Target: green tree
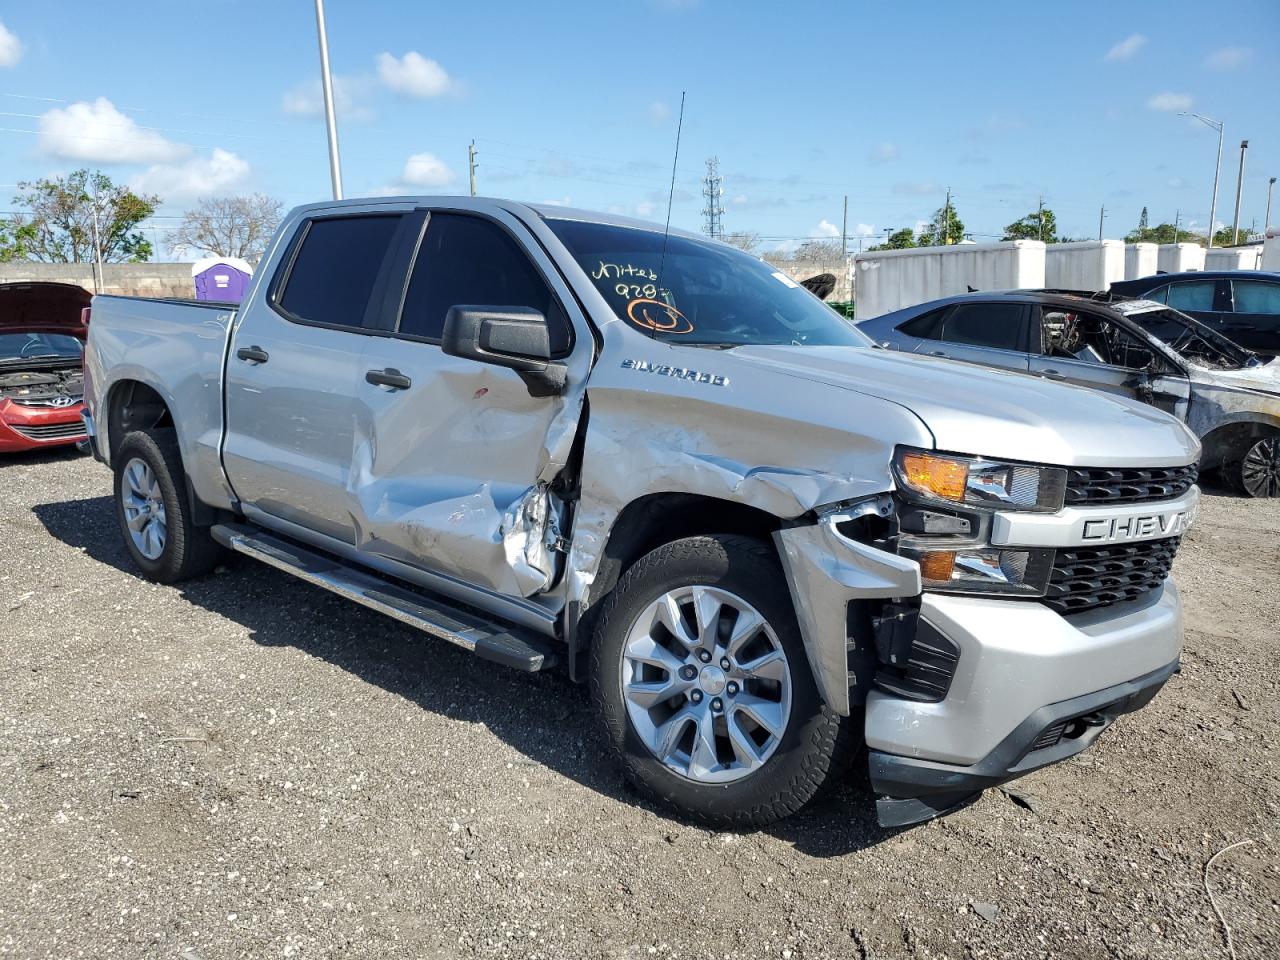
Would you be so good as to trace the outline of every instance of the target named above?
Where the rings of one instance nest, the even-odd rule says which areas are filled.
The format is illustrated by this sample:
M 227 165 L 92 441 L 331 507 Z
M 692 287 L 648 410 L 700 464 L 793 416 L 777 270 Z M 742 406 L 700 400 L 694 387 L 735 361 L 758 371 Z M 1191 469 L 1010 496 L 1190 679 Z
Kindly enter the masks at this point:
M 891 233 L 887 238 L 885 243 L 872 246 L 867 249 L 870 251 L 876 251 L 913 248 L 917 246 L 913 230 L 909 227 Z
M 1132 231 L 1125 237 L 1126 242 L 1143 242 L 1161 244 L 1175 243 L 1175 228 L 1173 224 L 1161 223 L 1154 227 L 1149 227 Z M 1205 246 L 1206 236 L 1179 226 L 1176 231 L 1176 242 L 1190 242 Z
M 14 216 L 6 225 L 9 233 L 21 238 L 24 259 L 55 263 L 88 262 L 95 260 L 94 237 L 96 232 L 103 262 L 138 262 L 147 260 L 152 255 L 152 245 L 136 227 L 153 214 L 160 201 L 160 197 L 136 194 L 126 187 L 117 185 L 104 173 L 80 169 L 68 175 L 18 183 L 20 193 L 13 200 L 27 211 Z
M 1141 233 L 1149 229 L 1148 207 L 1144 206 L 1141 211 L 1140 217 L 1137 229 L 1138 232 Z
M 1003 240 L 1032 239 L 1042 239 L 1047 245 L 1060 242 L 1056 232 L 1056 218 L 1053 211 L 1047 207 L 1035 212 L 1030 213 L 1004 228 Z
M 28 259 L 27 246 L 31 238 L 31 229 L 26 226 L 15 226 L 9 221 L 0 219 L 0 262 L 8 262 L 24 260 Z
M 958 243 L 964 236 L 964 226 L 958 215 L 954 204 L 938 209 L 929 223 L 925 226 L 917 240 L 917 246 L 932 246 Z

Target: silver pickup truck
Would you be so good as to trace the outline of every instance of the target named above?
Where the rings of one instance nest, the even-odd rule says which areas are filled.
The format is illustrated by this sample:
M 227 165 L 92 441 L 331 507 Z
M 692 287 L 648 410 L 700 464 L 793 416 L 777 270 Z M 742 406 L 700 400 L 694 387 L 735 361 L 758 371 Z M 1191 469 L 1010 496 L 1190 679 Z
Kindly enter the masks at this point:
M 534 671 L 559 661 L 590 686 L 608 740 L 640 789 L 703 823 L 729 827 L 761 825 L 794 812 L 857 759 L 867 767 L 883 824 L 910 824 L 948 811 L 994 785 L 1084 750 L 1117 716 L 1143 706 L 1178 668 L 1182 632 L 1178 594 L 1168 577 L 1180 537 L 1196 512 L 1198 441 L 1179 421 L 1142 403 L 961 363 L 882 350 L 783 273 L 731 247 L 650 224 L 567 209 L 485 199 L 407 198 L 324 203 L 296 209 L 283 221 L 241 306 L 95 297 L 86 356 L 86 421 L 95 455 L 114 470 L 116 509 L 127 550 L 146 577 L 168 582 L 205 573 L 225 549 L 254 558 L 495 662 Z

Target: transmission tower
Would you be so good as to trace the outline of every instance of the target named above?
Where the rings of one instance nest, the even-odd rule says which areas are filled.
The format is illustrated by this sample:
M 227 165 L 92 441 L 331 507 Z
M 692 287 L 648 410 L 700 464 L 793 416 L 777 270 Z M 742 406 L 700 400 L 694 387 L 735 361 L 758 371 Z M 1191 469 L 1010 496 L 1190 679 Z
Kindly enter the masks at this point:
M 710 238 L 723 239 L 723 225 L 722 220 L 724 212 L 722 200 L 723 194 L 722 179 L 720 175 L 718 158 L 712 157 L 706 161 L 706 175 L 702 178 L 703 188 L 702 194 L 706 200 L 706 206 L 702 212 L 705 218 L 705 231 Z

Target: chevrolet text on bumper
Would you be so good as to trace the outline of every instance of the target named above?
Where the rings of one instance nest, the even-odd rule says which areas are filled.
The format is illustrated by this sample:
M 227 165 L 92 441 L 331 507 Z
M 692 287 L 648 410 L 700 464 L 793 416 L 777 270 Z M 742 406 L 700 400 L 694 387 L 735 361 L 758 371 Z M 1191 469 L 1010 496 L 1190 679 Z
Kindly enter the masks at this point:
M 127 550 L 144 575 L 167 583 L 209 571 L 222 549 L 252 557 L 493 662 L 532 672 L 563 661 L 572 677 L 589 682 L 607 744 L 640 790 L 717 828 L 763 825 L 800 809 L 848 761 L 837 746 L 860 734 L 882 822 L 907 825 L 952 810 L 982 789 L 1084 750 L 1117 716 L 1143 706 L 1177 668 L 1181 638 L 1178 593 L 1168 577 L 1180 537 L 1195 517 L 1197 442 L 1184 425 L 1151 407 L 1013 374 L 880 350 L 788 277 L 726 245 L 619 217 L 476 198 L 385 198 L 304 206 L 285 218 L 242 306 L 95 298 L 86 360 L 84 429 L 94 454 L 115 471 L 115 508 Z M 337 272 L 328 264 L 358 248 L 362 258 Z

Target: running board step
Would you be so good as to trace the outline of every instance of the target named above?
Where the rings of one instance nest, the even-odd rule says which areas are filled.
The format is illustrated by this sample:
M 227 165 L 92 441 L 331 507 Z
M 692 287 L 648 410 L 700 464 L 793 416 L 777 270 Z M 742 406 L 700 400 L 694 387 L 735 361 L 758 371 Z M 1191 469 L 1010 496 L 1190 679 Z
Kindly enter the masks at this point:
M 554 666 L 557 654 L 551 643 L 533 635 L 485 620 L 480 615 L 460 609 L 436 597 L 397 586 L 327 555 L 310 550 L 251 526 L 239 524 L 217 524 L 210 530 L 213 538 L 228 549 L 255 559 L 472 652 L 478 657 L 523 671 L 536 672 Z

